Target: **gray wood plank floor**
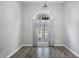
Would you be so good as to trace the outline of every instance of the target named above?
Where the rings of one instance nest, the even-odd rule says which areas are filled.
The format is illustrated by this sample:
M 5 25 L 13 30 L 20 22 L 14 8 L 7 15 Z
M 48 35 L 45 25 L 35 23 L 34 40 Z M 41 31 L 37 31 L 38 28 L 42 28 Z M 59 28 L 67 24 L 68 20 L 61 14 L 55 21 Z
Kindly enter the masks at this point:
M 60 46 L 50 47 L 27 47 L 25 46 L 23 47 L 17 52 L 12 56 L 10 57 L 13 58 L 78 58 L 73 54 L 69 51 L 69 50 L 62 46 L 58 47 Z

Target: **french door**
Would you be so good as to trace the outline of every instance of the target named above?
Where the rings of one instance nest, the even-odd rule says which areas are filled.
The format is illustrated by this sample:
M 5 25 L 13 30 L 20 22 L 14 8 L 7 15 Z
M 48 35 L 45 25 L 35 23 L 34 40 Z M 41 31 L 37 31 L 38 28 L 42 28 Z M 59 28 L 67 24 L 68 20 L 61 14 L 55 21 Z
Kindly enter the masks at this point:
M 51 24 L 52 25 L 50 20 L 45 20 L 47 21 L 43 20 L 34 20 L 33 23 L 33 45 L 36 46 L 50 46 L 51 45 L 51 41 L 53 41 L 50 39 L 54 39 L 51 37 L 53 37 L 52 33 L 51 29 L 52 30 Z

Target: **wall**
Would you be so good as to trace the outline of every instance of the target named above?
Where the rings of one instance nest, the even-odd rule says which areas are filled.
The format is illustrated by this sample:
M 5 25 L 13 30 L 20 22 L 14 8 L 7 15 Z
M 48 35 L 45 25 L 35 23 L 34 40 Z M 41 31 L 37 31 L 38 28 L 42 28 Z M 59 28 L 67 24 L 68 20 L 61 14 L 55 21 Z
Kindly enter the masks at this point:
M 65 32 L 66 36 L 65 34 L 66 37 L 64 38 L 66 38 L 64 43 L 65 43 L 66 48 L 67 47 L 78 55 L 79 55 L 79 2 L 65 2 L 64 6 L 65 8 L 64 7 L 65 14 L 64 12 L 65 20 Z
M 0 57 L 6 57 L 20 46 L 23 44 L 32 46 L 33 42 L 33 32 L 32 21 L 35 15 L 40 9 L 42 6 L 43 5 L 39 2 L 23 2 L 21 6 L 20 2 L 0 2 Z M 63 45 L 63 44 L 70 49 L 76 53 L 79 54 L 79 43 L 77 42 L 79 42 L 78 38 L 79 40 L 78 32 L 79 34 L 79 29 L 78 25 L 79 21 L 78 18 L 79 20 L 79 9 L 78 5 L 79 7 L 79 2 L 67 2 L 63 3 L 59 2 L 51 2 L 49 3 L 49 2 L 47 3 L 52 12 L 54 17 L 54 21 L 52 22 L 54 26 L 54 38 L 53 38 L 55 41 L 55 45 Z
M 42 3 L 38 2 L 24 2 L 23 5 L 23 12 L 24 26 L 24 44 L 27 45 L 32 45 L 33 43 L 33 32 L 32 21 L 35 15 L 41 8 L 42 7 Z M 63 13 L 63 3 L 59 2 L 48 2 L 49 10 L 50 8 L 52 12 L 54 17 L 53 26 L 54 24 L 54 28 L 55 32 L 54 30 L 54 35 L 55 45 L 62 45 L 64 40 L 64 29 L 63 16 L 64 18 Z M 52 32 L 53 32 L 53 31 L 52 30 Z M 52 39 L 53 39 L 53 38 L 52 37 Z
M 19 2 L 0 2 L 0 57 L 6 57 L 15 50 L 22 44 L 21 35 L 20 36 L 21 32 L 21 6 Z

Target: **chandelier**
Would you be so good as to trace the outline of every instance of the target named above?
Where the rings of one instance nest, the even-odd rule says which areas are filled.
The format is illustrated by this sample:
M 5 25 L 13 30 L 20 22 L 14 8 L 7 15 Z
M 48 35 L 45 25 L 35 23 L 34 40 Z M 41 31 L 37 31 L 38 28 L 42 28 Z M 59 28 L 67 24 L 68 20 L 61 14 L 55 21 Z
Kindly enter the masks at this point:
M 36 18 L 39 20 L 46 20 L 44 21 L 49 20 L 50 16 L 49 14 L 49 10 L 47 5 L 46 2 L 45 3 L 42 8 L 40 12 L 37 14 Z

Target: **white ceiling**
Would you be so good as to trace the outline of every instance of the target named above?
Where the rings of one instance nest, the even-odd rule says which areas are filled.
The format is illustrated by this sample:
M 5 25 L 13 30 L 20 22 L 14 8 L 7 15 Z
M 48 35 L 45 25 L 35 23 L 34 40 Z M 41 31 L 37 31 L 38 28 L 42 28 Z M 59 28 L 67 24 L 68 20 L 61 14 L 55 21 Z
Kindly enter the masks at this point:
M 46 2 L 47 4 L 52 3 L 64 3 L 64 1 L 21 1 L 21 3 L 42 3 Z

